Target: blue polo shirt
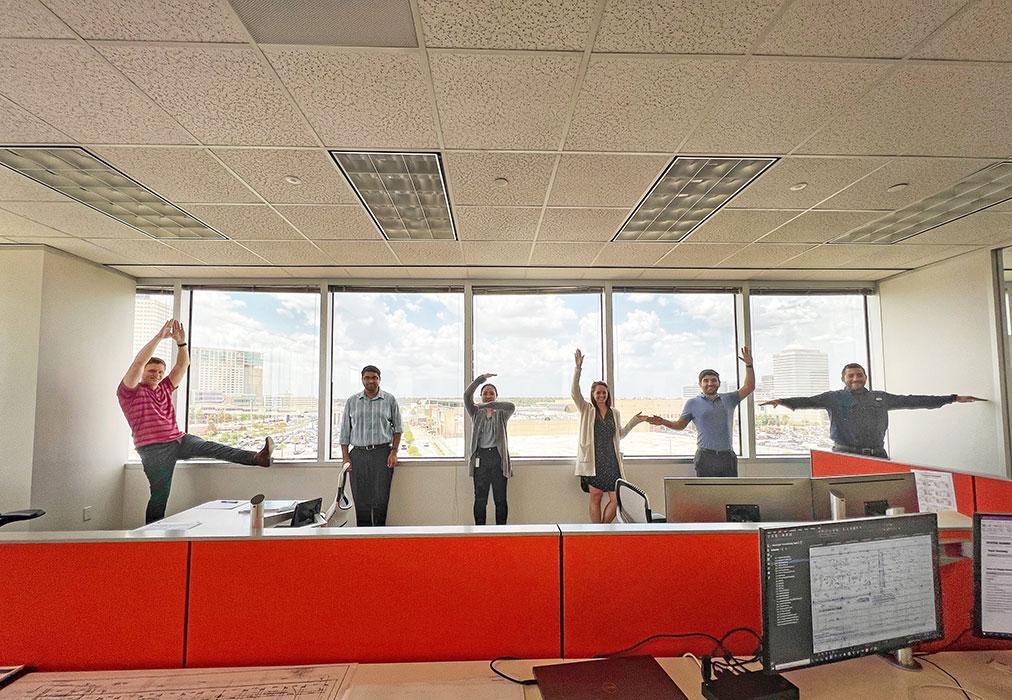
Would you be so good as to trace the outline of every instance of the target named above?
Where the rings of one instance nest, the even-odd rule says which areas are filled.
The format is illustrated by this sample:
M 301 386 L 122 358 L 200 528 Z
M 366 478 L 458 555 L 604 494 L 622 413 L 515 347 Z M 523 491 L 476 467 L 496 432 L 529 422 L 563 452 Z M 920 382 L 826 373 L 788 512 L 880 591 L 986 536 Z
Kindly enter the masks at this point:
M 694 422 L 697 430 L 697 447 L 714 450 L 732 450 L 732 430 L 734 411 L 740 400 L 738 391 L 723 393 L 718 393 L 713 401 L 701 394 L 686 401 L 680 419 Z

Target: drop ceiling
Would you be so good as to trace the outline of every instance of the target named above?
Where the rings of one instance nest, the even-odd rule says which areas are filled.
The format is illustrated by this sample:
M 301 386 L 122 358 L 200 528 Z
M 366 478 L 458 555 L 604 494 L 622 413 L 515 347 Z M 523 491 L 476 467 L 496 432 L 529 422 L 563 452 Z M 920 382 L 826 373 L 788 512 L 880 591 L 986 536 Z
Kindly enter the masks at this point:
M 767 0 L 404 0 L 287 2 L 283 20 L 265 0 L 33 0 L 6 0 L 0 20 L 0 145 L 81 147 L 226 239 L 159 240 L 6 168 L 0 168 L 0 245 L 47 245 L 142 278 L 416 278 L 876 280 L 971 251 L 1012 242 L 1012 205 L 1008 201 L 890 245 L 832 242 L 948 189 L 974 173 L 1012 157 L 1012 2 L 948 0 L 839 3 Z M 384 151 L 439 153 L 457 240 L 386 240 L 329 152 Z M 612 240 L 674 158 L 776 158 L 774 164 L 680 241 Z

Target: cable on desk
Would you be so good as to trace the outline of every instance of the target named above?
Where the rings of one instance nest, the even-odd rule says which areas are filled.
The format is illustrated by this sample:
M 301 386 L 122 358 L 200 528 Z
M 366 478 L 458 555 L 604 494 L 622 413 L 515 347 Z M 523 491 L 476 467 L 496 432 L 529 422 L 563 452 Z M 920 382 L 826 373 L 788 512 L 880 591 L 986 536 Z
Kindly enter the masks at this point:
M 595 654 L 593 658 L 605 658 L 625 654 L 651 641 L 658 639 L 675 639 L 693 637 L 701 637 L 714 643 L 713 655 L 729 656 L 733 659 L 732 655 L 725 645 L 728 638 L 740 632 L 747 632 L 757 639 L 761 643 L 761 637 L 754 629 L 743 627 L 737 627 L 730 630 L 719 638 L 707 633 L 698 632 L 680 633 L 662 633 L 649 636 L 626 648 L 612 652 Z M 739 663 L 747 663 L 757 659 L 759 654 L 755 654 L 751 660 Z
M 494 659 L 490 662 L 490 668 L 493 673 L 510 682 L 522 685 L 536 685 L 536 679 L 532 678 L 528 679 L 519 679 L 511 677 L 500 671 L 495 666 L 496 662 L 507 660 L 522 660 L 518 657 L 501 656 Z
M 970 695 L 957 678 L 952 674 L 933 661 L 923 656 L 919 659 L 934 666 L 955 682 L 961 692 L 962 691 L 967 700 L 971 700 Z

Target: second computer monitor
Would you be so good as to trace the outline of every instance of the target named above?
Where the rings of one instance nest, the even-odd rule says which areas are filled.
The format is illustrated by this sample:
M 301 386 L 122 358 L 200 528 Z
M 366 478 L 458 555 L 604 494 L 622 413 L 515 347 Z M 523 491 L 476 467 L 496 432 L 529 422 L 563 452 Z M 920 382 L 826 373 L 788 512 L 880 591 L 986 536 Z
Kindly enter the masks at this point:
M 670 522 L 805 522 L 812 520 L 810 479 L 804 478 L 670 478 L 665 478 L 666 520 Z
M 831 506 L 831 492 L 846 500 L 846 518 L 855 518 L 885 515 L 888 508 L 902 507 L 906 513 L 919 512 L 915 479 L 913 472 L 817 478 L 811 479 L 812 503 L 815 520 L 833 520 Z

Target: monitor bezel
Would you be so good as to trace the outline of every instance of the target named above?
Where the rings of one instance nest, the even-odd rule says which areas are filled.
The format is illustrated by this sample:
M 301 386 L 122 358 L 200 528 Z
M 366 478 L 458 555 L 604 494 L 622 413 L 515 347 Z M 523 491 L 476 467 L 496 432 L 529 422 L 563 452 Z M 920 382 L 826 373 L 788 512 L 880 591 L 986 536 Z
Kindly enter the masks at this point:
M 723 499 L 715 499 L 721 501 L 719 509 L 723 516 L 718 519 L 702 520 L 695 518 L 679 518 L 672 510 L 672 499 L 669 493 L 670 489 L 713 487 L 717 489 L 740 487 L 772 487 L 781 486 L 787 491 L 797 490 L 799 496 L 804 496 L 803 500 L 796 503 L 792 500 L 792 505 L 796 505 L 801 515 L 787 518 L 761 517 L 759 523 L 810 522 L 814 520 L 811 508 L 811 490 L 809 477 L 664 477 L 665 517 L 667 522 L 689 523 L 708 522 L 736 522 L 726 520 L 726 509 L 728 505 L 751 505 L 757 502 L 738 498 L 733 500 Z
M 916 644 L 943 639 L 945 634 L 944 616 L 938 548 L 938 538 L 937 515 L 929 512 L 888 516 L 882 516 L 810 523 L 779 527 L 760 527 L 759 573 L 760 577 L 760 600 L 762 623 L 762 647 L 761 656 L 763 671 L 769 674 L 774 674 L 849 660 L 878 653 L 892 652 Z M 869 649 L 865 652 L 836 659 L 813 661 L 809 659 L 807 663 L 800 663 L 786 667 L 774 668 L 771 661 L 768 636 L 770 628 L 769 609 L 766 603 L 767 584 L 764 564 L 767 552 L 767 533 L 813 526 L 834 526 L 864 522 L 891 521 L 899 518 L 920 518 L 931 519 L 934 523 L 930 534 L 935 590 L 935 610 L 937 623 L 936 630 L 923 636 L 916 636 L 896 638 L 876 642 L 872 645 L 860 645 Z
M 981 524 L 983 519 L 989 517 L 1007 518 L 1012 522 L 1012 513 L 974 512 L 973 517 L 972 531 L 973 547 L 973 594 L 974 598 L 972 616 L 972 631 L 975 636 L 985 639 L 996 639 L 1007 640 L 1012 639 L 1012 632 L 1007 633 L 997 632 L 987 632 L 983 630 L 981 590 L 982 563 L 981 556 Z

